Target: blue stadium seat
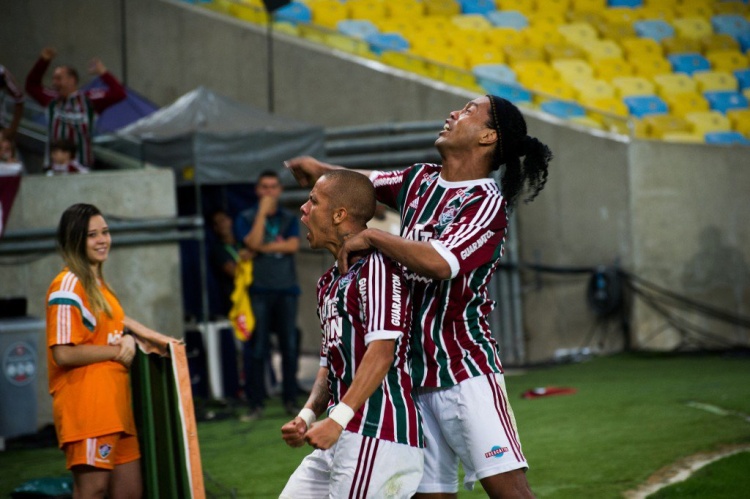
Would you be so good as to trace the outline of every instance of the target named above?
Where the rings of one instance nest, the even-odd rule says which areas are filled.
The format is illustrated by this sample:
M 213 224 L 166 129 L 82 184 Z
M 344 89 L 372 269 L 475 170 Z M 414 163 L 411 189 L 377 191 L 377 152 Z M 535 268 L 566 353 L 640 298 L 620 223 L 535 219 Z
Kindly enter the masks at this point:
M 733 37 L 736 38 L 741 35 L 750 32 L 750 22 L 740 15 L 736 14 L 719 14 L 713 16 L 711 19 L 712 26 L 715 32 L 721 34 L 728 34 Z
M 672 25 L 662 20 L 644 20 L 633 23 L 633 27 L 639 37 L 653 39 L 659 42 L 666 38 L 670 38 L 675 36 L 675 31 Z
M 401 35 L 397 33 L 373 33 L 365 38 L 365 40 L 370 46 L 373 53 L 379 55 L 386 51 L 391 51 L 400 52 L 408 50 L 410 46 L 409 42 Z
M 743 33 L 736 37 L 735 37 L 740 45 L 742 52 L 747 52 L 750 48 L 750 30 L 749 32 Z
M 684 73 L 691 75 L 697 71 L 708 71 L 711 69 L 710 62 L 700 54 L 696 53 L 685 53 L 681 54 L 674 54 L 667 56 L 672 66 L 673 71 L 677 73 Z
M 567 119 L 586 116 L 586 110 L 581 106 L 575 102 L 555 100 L 542 102 L 540 105 L 541 110 L 560 118 Z
M 632 8 L 639 7 L 643 6 L 643 0 L 608 0 L 607 3 L 609 7 L 621 7 Z
M 529 26 L 528 20 L 523 13 L 516 11 L 506 10 L 504 11 L 494 11 L 487 14 L 486 16 L 494 26 L 501 27 L 506 27 L 518 29 L 523 29 Z
M 496 82 L 515 83 L 517 80 L 515 72 L 507 65 L 497 63 L 499 64 L 487 64 L 477 65 L 473 67 L 472 71 L 479 85 L 484 86 L 487 81 L 492 83 Z
M 749 140 L 739 132 L 733 131 L 724 131 L 722 132 L 711 132 L 704 134 L 705 142 L 709 144 L 728 144 L 726 145 L 735 144 L 750 145 L 750 140 Z
M 485 15 L 496 10 L 494 0 L 459 0 L 461 7 L 461 12 L 464 14 L 480 14 Z
M 628 107 L 630 114 L 639 118 L 650 115 L 659 114 L 664 114 L 668 113 L 668 106 L 664 100 L 657 96 L 653 95 L 650 96 L 644 95 L 624 97 L 623 101 Z
M 337 28 L 340 33 L 356 38 L 365 39 L 369 36 L 379 32 L 379 30 L 375 24 L 368 20 L 355 20 L 342 20 L 337 23 Z
M 312 12 L 308 6 L 299 2 L 292 2 L 277 10 L 274 14 L 274 19 L 279 22 L 288 22 L 295 25 L 299 23 L 310 23 L 312 19 Z
M 728 110 L 748 108 L 748 100 L 742 93 L 733 91 L 712 91 L 708 92 L 704 92 L 703 96 L 707 99 L 712 110 L 715 110 L 725 114 Z
M 739 89 L 743 90 L 750 87 L 750 69 L 740 69 L 733 72 L 733 73 L 738 83 Z

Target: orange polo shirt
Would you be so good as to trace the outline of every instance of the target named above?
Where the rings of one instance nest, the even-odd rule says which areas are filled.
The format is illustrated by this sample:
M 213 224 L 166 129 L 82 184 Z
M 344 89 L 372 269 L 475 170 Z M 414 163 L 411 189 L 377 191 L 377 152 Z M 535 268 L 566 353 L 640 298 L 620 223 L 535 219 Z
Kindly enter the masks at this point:
M 113 361 L 98 362 L 90 365 L 66 368 L 57 365 L 52 355 L 52 347 L 56 345 L 108 345 L 120 338 L 124 329 L 124 312 L 117 299 L 104 285 L 100 289 L 112 309 L 112 317 L 102 311 L 97 316 L 93 315 L 82 285 L 75 274 L 65 269 L 53 281 L 48 290 L 46 304 L 46 326 L 48 353 L 49 388 L 53 399 L 53 414 L 59 445 L 88 438 L 119 432 L 135 435 L 136 431 L 132 409 L 129 370 L 120 363 Z

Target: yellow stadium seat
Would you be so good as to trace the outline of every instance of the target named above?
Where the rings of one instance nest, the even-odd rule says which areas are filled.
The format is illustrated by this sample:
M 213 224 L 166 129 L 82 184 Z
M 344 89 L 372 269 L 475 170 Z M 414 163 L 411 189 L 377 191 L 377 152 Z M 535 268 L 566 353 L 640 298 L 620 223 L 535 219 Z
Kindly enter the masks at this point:
M 662 45 L 664 49 L 665 55 L 668 55 L 684 53 L 701 53 L 701 44 L 699 40 L 676 37 L 662 39 Z
M 690 93 L 696 92 L 697 88 L 697 84 L 690 76 L 685 73 L 673 73 L 653 76 L 653 80 L 657 89 L 657 93 L 663 98 L 670 94 L 675 95 L 675 94 Z
M 699 40 L 713 33 L 710 21 L 704 17 L 686 17 L 684 18 L 677 18 L 672 21 L 677 36 L 683 38 Z
M 604 22 L 598 26 L 600 37 L 618 41 L 636 36 L 636 32 L 632 25 L 629 24 Z
M 734 130 L 743 134 L 748 137 L 750 137 L 750 109 L 732 109 L 727 111 L 726 115 L 729 119 L 733 129 Z
M 426 61 L 424 61 L 421 57 L 409 52 L 386 51 L 381 54 L 380 59 L 382 63 L 401 69 L 419 74 L 424 76 L 428 76 L 425 66 Z
M 603 17 L 601 16 L 600 11 L 582 10 L 572 10 L 567 13 L 566 17 L 568 22 L 571 23 L 584 22 L 596 27 L 604 21 Z
M 447 38 L 444 34 L 451 32 L 451 30 L 455 29 L 451 20 L 452 16 L 434 15 L 427 15 L 419 19 L 418 27 L 423 30 L 429 29 L 432 30 L 441 31 L 443 36 Z
M 750 9 L 748 9 L 748 5 L 740 1 L 724 1 L 722 2 L 714 2 L 713 9 L 715 14 L 732 14 L 745 15 L 750 13 Z
M 419 31 L 419 28 L 416 26 L 417 22 L 415 18 L 401 17 L 387 17 L 372 21 L 382 33 L 391 32 L 398 33 L 408 39 L 410 34 Z
M 487 31 L 486 35 L 490 43 L 494 44 L 500 47 L 511 45 L 526 45 L 525 31 L 520 31 L 513 28 L 501 27 L 493 28 Z
M 574 89 L 578 92 L 579 100 L 584 98 L 588 101 L 615 97 L 615 89 L 606 81 L 591 78 L 593 79 L 581 79 L 570 82 Z
M 556 71 L 549 65 L 542 61 L 523 61 L 511 64 L 511 68 L 515 71 L 518 81 L 523 84 L 527 85 L 537 81 L 554 81 L 558 79 Z
M 565 82 L 557 80 L 544 80 L 540 79 L 524 85 L 537 94 L 532 98 L 536 104 L 552 99 L 559 100 L 575 100 L 576 92 L 574 88 Z
M 439 50 L 432 50 L 421 54 L 425 59 L 445 65 L 468 70 L 468 66 L 467 59 L 464 52 L 459 49 L 448 47 L 446 47 Z
M 549 43 L 560 44 L 568 44 L 557 29 L 557 26 L 550 24 L 543 24 L 532 27 L 528 27 L 521 30 L 521 32 L 529 45 L 542 48 Z
M 557 29 L 564 38 L 572 45 L 584 47 L 590 42 L 598 40 L 598 34 L 594 27 L 590 24 L 581 22 L 560 25 Z
M 536 0 L 495 0 L 495 3 L 497 10 L 508 10 L 517 11 L 522 13 L 526 15 L 533 14 L 536 10 Z
M 579 11 L 598 12 L 605 10 L 607 7 L 607 0 L 571 0 L 571 9 L 575 11 Z
M 575 58 L 584 59 L 586 54 L 579 48 L 575 46 L 563 43 L 562 44 L 548 43 L 543 46 L 546 57 L 550 62 L 561 59 L 573 59 Z
M 607 9 L 606 9 L 601 13 L 603 18 L 608 22 L 614 24 L 623 24 L 630 25 L 634 22 L 642 19 L 641 9 L 637 8 L 619 7 L 612 7 Z
M 334 30 L 335 30 L 339 21 L 348 19 L 348 10 L 347 5 L 336 0 L 318 0 L 310 4 L 312 12 L 312 23 Z
M 607 59 L 598 61 L 594 67 L 597 78 L 609 81 L 618 76 L 629 76 L 634 74 L 634 70 L 631 64 L 622 59 Z
M 230 15 L 242 20 L 258 24 L 265 24 L 268 20 L 268 16 L 267 12 L 262 4 L 260 6 L 248 3 L 234 3 L 229 5 L 227 9 Z
M 619 76 L 612 79 L 611 83 L 615 89 L 618 96 L 622 98 L 631 96 L 646 95 L 652 95 L 656 92 L 654 86 L 650 81 L 645 78 L 633 76 Z
M 485 30 L 489 29 L 493 26 L 487 18 L 487 17 L 477 14 L 468 14 L 466 15 L 458 15 L 451 18 L 454 25 L 462 29 Z
M 644 57 L 663 56 L 663 48 L 656 40 L 649 38 L 630 37 L 619 41 L 624 51 L 628 60 L 631 61 L 635 58 L 640 57 Z
M 669 132 L 671 133 L 666 133 L 662 136 L 662 140 L 669 142 L 690 143 L 705 143 L 704 134 L 698 134 L 690 132 Z
M 641 58 L 635 58 L 631 63 L 633 66 L 636 75 L 646 78 L 651 79 L 658 75 L 672 74 L 672 67 L 669 61 L 663 57 L 645 57 Z
M 701 112 L 696 112 L 685 114 L 685 120 L 690 123 L 693 133 L 702 134 L 718 131 L 731 131 L 731 124 L 728 118 L 718 111 L 705 111 Z
M 722 33 L 720 34 L 714 34 L 706 36 L 700 40 L 701 44 L 702 52 L 706 54 L 713 51 L 720 50 L 739 50 L 740 48 L 739 44 L 735 38 L 727 34 Z
M 674 5 L 650 4 L 641 8 L 641 18 L 645 20 L 649 19 L 658 20 L 663 20 L 670 23 L 675 17 Z
M 564 13 L 568 11 L 570 6 L 571 0 L 543 0 L 541 3 L 541 9 L 540 6 L 540 1 L 536 2 L 537 7 L 536 11 L 544 10 L 551 11 L 560 12 Z
M 528 16 L 529 22 L 532 27 L 537 25 L 550 24 L 560 25 L 566 23 L 566 16 L 564 11 L 548 10 L 544 9 L 536 12 Z
M 742 90 L 742 93 L 747 100 L 750 101 L 750 87 L 749 87 Z
M 663 115 L 652 115 L 644 117 L 642 121 L 645 123 L 647 130 L 648 137 L 660 139 L 667 133 L 682 132 L 691 132 L 691 125 L 684 119 L 680 117 L 667 114 Z
M 733 50 L 716 50 L 706 53 L 706 57 L 709 61 L 713 70 L 716 71 L 723 71 L 731 73 L 736 70 L 749 68 L 750 66 L 749 58 L 743 54 L 738 50 Z
M 425 6 L 420 0 L 386 0 L 386 11 L 388 16 L 392 18 L 401 17 L 412 18 L 417 18 L 425 15 Z
M 710 108 L 709 102 L 702 95 L 695 92 L 688 93 L 670 94 L 661 96 L 667 104 L 671 113 L 679 117 L 683 117 L 690 113 L 708 111 Z
M 550 64 L 557 72 L 561 80 L 562 80 L 572 83 L 579 80 L 593 80 L 594 72 L 593 68 L 584 60 L 580 59 L 559 59 L 551 62 Z
M 736 78 L 730 73 L 722 71 L 700 71 L 694 73 L 693 77 L 697 84 L 699 92 L 716 91 L 732 91 L 738 89 L 738 84 Z
M 628 133 L 628 127 L 626 118 L 628 117 L 628 108 L 621 100 L 613 97 L 612 98 L 585 99 L 580 102 L 586 106 L 591 108 L 590 115 L 595 119 L 602 122 L 605 128 L 611 131 L 626 134 Z
M 387 17 L 387 11 L 386 6 L 381 0 L 349 0 L 346 2 L 349 9 L 349 18 L 354 19 L 364 19 L 372 21 L 378 19 Z
M 528 45 L 515 45 L 513 46 L 509 46 L 503 47 L 503 52 L 507 62 L 512 65 L 524 61 L 545 61 L 544 53 L 541 49 Z
M 591 63 L 595 63 L 600 60 L 607 59 L 622 59 L 623 55 L 622 49 L 619 44 L 611 40 L 591 40 L 584 46 L 582 48 L 586 54 L 588 59 Z
M 710 4 L 714 2 L 686 1 L 688 2 L 682 2 L 675 7 L 675 17 L 679 18 L 698 17 L 709 19 L 714 13 Z
M 461 13 L 461 4 L 454 0 L 423 0 L 425 7 L 426 14 L 433 16 L 453 16 Z
M 460 29 L 455 32 L 455 35 L 452 40 L 453 46 L 462 47 L 465 51 L 469 52 L 477 50 L 482 50 L 486 45 L 490 45 L 486 30 L 466 29 Z M 492 48 L 497 51 L 497 47 L 490 47 Z
M 505 59 L 504 55 L 500 49 L 494 46 L 488 45 L 488 46 L 475 49 L 465 53 L 467 58 L 467 62 L 470 67 L 486 64 L 495 64 L 504 63 Z

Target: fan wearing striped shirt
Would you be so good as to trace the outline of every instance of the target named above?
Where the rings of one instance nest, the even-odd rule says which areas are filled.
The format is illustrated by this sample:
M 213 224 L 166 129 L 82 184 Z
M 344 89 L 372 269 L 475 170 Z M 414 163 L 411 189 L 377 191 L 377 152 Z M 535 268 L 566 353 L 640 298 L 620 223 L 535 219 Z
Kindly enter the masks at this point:
M 376 190 L 377 200 L 401 212 L 401 231 L 399 237 L 376 229 L 367 229 L 346 240 L 338 255 L 339 270 L 346 273 L 350 255 L 375 248 L 401 265 L 410 289 L 414 314 L 412 324 L 412 376 L 415 387 L 415 400 L 422 415 L 426 446 L 424 475 L 415 498 L 454 498 L 458 493 L 458 461 L 465 470 L 464 487 L 470 490 L 478 480 L 491 498 L 533 498 L 526 476 L 527 462 L 522 450 L 514 417 L 507 396 L 497 344 L 490 329 L 488 317 L 495 304 L 489 297 L 488 285 L 499 264 L 508 222 L 507 214 L 525 191 L 530 202 L 546 183 L 551 152 L 541 141 L 528 135 L 525 120 L 516 106 L 501 97 L 486 95 L 468 102 L 463 108 L 450 113 L 435 142 L 443 164 L 416 164 L 404 170 L 367 173 Z M 286 163 L 301 185 L 308 185 L 336 167 L 308 157 L 291 159 Z M 499 169 L 500 185 L 490 175 Z
M 409 363 L 411 304 L 406 283 L 398 266 L 378 251 L 369 251 L 361 254 L 353 254 L 345 272 L 336 263 L 322 275 L 317 284 L 318 313 L 322 332 L 320 367 L 310 397 L 299 415 L 282 427 L 282 437 L 289 446 L 300 447 L 306 442 L 316 449 L 300 463 L 279 497 L 293 499 L 317 499 L 323 497 L 378 498 L 410 498 L 416 491 L 423 471 L 423 438 L 420 418 L 413 398 Z M 375 190 L 367 178 L 353 171 L 336 170 L 320 178 L 311 191 L 308 200 L 301 208 L 301 221 L 309 230 L 307 240 L 312 248 L 326 249 L 335 257 L 346 240 L 365 229 L 375 210 Z M 316 418 L 327 411 L 329 416 L 316 423 Z

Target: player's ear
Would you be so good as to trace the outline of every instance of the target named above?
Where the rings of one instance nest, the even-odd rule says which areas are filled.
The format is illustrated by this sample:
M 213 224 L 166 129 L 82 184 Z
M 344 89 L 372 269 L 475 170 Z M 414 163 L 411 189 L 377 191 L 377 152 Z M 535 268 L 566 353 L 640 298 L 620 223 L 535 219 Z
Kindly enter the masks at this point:
M 480 144 L 487 145 L 495 143 L 498 139 L 497 131 L 493 129 L 487 128 L 483 130 L 483 131 L 480 137 Z
M 333 210 L 333 221 L 334 225 L 337 225 L 343 222 L 347 218 L 348 214 L 346 208 L 341 207 Z

